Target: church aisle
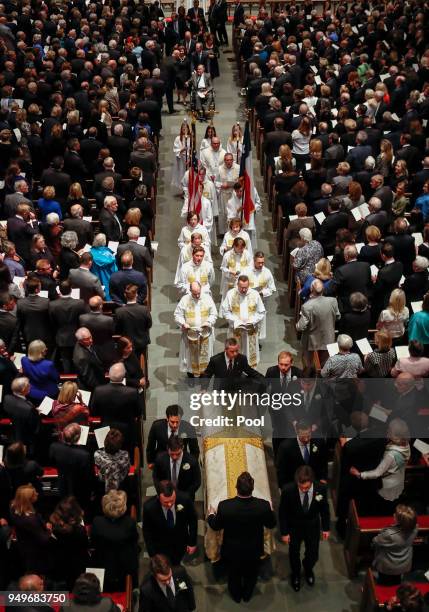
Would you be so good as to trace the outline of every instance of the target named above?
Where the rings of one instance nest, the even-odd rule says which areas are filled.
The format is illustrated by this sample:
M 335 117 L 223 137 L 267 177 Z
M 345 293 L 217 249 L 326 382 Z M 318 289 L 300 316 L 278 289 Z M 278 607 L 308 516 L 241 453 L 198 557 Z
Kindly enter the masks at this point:
M 179 112 L 174 115 L 162 114 L 163 128 L 159 152 L 160 170 L 158 184 L 157 215 L 155 240 L 160 243 L 156 257 L 152 293 L 152 323 L 149 367 L 150 389 L 147 394 L 147 420 L 144 427 L 146 440 L 153 419 L 164 417 L 166 405 L 178 402 L 176 381 L 181 379 L 178 366 L 180 332 L 173 321 L 173 313 L 178 300 L 178 293 L 173 284 L 178 255 L 177 239 L 183 223 L 180 217 L 181 199 L 174 196 L 170 187 L 173 158 L 172 146 L 174 138 L 178 135 L 181 123 L 186 116 L 182 105 L 174 104 Z M 356 604 L 351 607 L 351 601 L 358 602 L 360 597 L 359 584 L 354 585 L 346 578 L 341 546 L 333 542 L 321 545 L 321 559 L 317 567 L 317 582 L 314 589 L 304 588 L 297 594 L 290 588 L 288 580 L 289 572 L 287 547 L 276 541 L 277 551 L 273 554 L 274 577 L 266 582 L 259 580 L 254 597 L 245 607 L 249 610 L 275 612 L 282 610 L 295 611 L 303 610 L 314 604 L 318 612 L 357 610 Z M 253 149 L 255 183 L 262 201 L 262 212 L 257 216 L 258 246 L 266 255 L 266 264 L 274 275 L 277 291 L 268 301 L 267 337 L 263 344 L 258 369 L 263 375 L 268 367 L 275 364 L 279 350 L 291 350 L 295 355 L 300 348 L 293 328 L 292 313 L 287 304 L 286 284 L 281 280 L 279 267 L 280 259 L 276 253 L 271 221 L 259 171 L 259 164 Z M 244 128 L 244 105 L 237 79 L 236 65 L 232 49 L 221 50 L 220 65 L 221 76 L 214 82 L 218 114 L 213 118 L 224 149 L 233 123 L 238 120 Z M 226 592 L 226 582 L 215 582 L 210 564 L 205 562 L 203 550 L 203 496 L 201 488 L 196 497 L 196 503 L 199 515 L 199 556 L 186 566 L 194 584 L 198 612 L 213 609 L 220 612 L 238 610 L 240 606 L 232 601 Z M 222 351 L 227 329 L 224 319 L 217 319 L 215 353 Z M 215 248 L 212 253 L 217 282 L 212 296 L 219 308 L 220 257 Z M 274 503 L 279 502 L 271 454 L 266 452 Z M 143 500 L 154 493 L 151 474 L 145 466 L 143 482 Z M 207 124 L 197 123 L 197 151 Z M 148 560 L 145 552 L 141 570 L 145 574 Z

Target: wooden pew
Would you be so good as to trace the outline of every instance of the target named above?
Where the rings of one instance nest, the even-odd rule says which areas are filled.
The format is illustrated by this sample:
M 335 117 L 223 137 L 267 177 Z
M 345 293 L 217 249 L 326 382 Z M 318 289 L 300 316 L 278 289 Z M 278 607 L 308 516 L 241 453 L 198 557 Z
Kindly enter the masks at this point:
M 384 528 L 393 524 L 393 520 L 392 516 L 371 516 L 363 517 L 359 516 L 356 505 L 354 500 L 350 501 L 346 536 L 344 544 L 344 557 L 350 579 L 356 575 L 359 560 L 369 549 L 369 541 Z M 420 536 L 429 534 L 429 515 L 420 515 L 417 517 L 418 529 L 418 535 Z M 420 543 L 418 537 L 414 543 Z
M 362 592 L 362 598 L 359 610 L 361 612 L 374 612 L 381 609 L 385 609 L 384 604 L 392 599 L 396 594 L 398 586 L 391 586 L 389 587 L 377 585 L 372 570 L 368 569 L 366 574 Z M 413 585 L 424 595 L 429 592 L 429 582 L 423 583 L 412 582 Z

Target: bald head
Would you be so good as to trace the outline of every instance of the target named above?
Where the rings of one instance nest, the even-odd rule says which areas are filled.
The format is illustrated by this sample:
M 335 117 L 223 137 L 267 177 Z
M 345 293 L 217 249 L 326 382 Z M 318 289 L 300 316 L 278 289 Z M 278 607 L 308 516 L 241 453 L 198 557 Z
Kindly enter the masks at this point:
M 125 376 L 125 368 L 123 364 L 121 363 L 117 363 L 113 365 L 112 365 L 109 370 L 109 378 L 112 383 L 121 383 Z
M 93 296 L 89 301 L 89 306 L 91 310 L 91 311 L 95 312 L 103 310 L 102 309 L 103 301 L 101 297 L 99 296 Z
M 35 574 L 29 574 L 23 576 L 19 579 L 18 586 L 20 591 L 33 591 L 40 592 L 44 590 L 44 583 L 43 579 L 39 576 Z

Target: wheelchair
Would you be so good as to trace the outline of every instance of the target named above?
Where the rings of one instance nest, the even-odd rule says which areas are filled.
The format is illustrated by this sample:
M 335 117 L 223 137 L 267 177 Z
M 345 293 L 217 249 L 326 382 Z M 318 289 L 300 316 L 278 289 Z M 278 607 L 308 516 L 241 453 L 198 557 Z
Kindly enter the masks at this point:
M 212 119 L 216 111 L 215 102 L 215 93 L 214 89 L 208 92 L 205 98 L 202 98 L 198 96 L 196 88 L 190 82 L 190 110 L 192 114 L 202 122 Z

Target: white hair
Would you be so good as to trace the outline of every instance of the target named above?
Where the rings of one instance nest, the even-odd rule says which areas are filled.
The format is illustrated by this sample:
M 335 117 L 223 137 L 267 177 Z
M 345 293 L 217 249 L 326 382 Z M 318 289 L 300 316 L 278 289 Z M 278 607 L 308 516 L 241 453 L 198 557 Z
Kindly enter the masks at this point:
M 310 229 L 306 228 L 301 228 L 299 232 L 299 236 L 302 240 L 306 242 L 310 242 L 312 239 L 312 233 Z
M 113 382 L 119 383 L 120 382 L 124 379 L 126 371 L 124 365 L 121 363 L 116 363 L 111 366 L 109 370 L 109 379 Z

